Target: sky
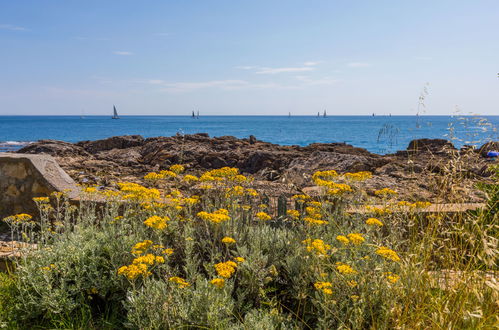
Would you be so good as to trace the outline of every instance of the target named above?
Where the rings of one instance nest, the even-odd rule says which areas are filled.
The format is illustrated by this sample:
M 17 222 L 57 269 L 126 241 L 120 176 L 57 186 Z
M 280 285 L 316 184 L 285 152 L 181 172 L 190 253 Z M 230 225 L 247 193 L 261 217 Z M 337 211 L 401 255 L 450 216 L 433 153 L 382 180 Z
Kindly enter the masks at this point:
M 184 115 L 196 110 L 205 115 L 313 115 L 326 109 L 329 115 L 368 115 L 372 113 L 400 115 L 442 115 L 474 113 L 482 115 L 499 115 L 499 0 L 403 1 L 240 0 L 180 1 L 138 0 L 63 0 L 0 0 L 0 115 L 110 115 L 114 103 L 121 115 Z M 418 105 L 422 94 L 424 106 Z

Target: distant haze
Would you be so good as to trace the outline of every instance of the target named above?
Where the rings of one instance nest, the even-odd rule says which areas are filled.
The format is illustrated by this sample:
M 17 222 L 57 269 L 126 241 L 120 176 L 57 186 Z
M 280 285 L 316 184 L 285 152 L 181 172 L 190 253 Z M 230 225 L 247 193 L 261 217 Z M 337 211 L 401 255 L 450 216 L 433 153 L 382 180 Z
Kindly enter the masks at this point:
M 198 110 L 204 115 L 311 115 L 326 109 L 329 115 L 352 115 L 383 114 L 414 115 L 418 110 L 418 98 L 426 87 L 427 93 L 419 114 L 477 113 L 483 115 L 499 115 L 499 18 L 499 1 L 467 1 L 453 0 L 431 1 L 306 1 L 294 0 L 268 1 L 181 1 L 91 0 L 85 1 L 2 1 L 0 5 L 0 115 L 110 115 L 114 103 L 121 115 L 186 115 Z

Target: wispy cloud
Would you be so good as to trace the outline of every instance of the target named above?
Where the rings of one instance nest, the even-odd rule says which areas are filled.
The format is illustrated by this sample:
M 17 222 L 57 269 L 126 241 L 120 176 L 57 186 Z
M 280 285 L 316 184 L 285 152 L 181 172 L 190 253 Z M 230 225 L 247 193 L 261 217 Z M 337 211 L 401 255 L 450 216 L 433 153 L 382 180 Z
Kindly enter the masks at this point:
M 372 66 L 368 63 L 364 62 L 349 62 L 351 63 L 347 63 L 347 65 L 348 67 L 357 68 L 369 67 Z
M 128 56 L 133 55 L 133 53 L 128 51 L 114 51 L 113 54 L 123 56 Z
M 322 62 L 316 61 L 307 61 L 306 63 L 305 61 L 303 65 L 306 66 L 315 66 L 321 63 Z
M 24 27 L 18 26 L 17 26 L 9 24 L 0 24 L 0 29 L 6 30 L 17 31 L 28 31 L 30 30 Z
M 341 80 L 330 77 L 317 78 L 313 78 L 306 76 L 296 76 L 296 79 L 300 81 L 303 85 L 307 86 L 328 85 L 337 84 L 335 83 L 341 82 L 339 81 Z
M 255 72 L 257 74 L 271 74 L 286 73 L 290 73 L 303 72 L 316 70 L 312 67 L 308 66 L 303 66 L 305 67 L 292 67 L 272 68 L 262 68 Z
M 289 73 L 306 72 L 315 70 L 315 66 L 320 63 L 318 62 L 307 61 L 302 66 L 292 67 L 273 67 L 251 66 L 238 66 L 235 68 L 245 70 L 254 70 L 256 74 L 270 74 Z

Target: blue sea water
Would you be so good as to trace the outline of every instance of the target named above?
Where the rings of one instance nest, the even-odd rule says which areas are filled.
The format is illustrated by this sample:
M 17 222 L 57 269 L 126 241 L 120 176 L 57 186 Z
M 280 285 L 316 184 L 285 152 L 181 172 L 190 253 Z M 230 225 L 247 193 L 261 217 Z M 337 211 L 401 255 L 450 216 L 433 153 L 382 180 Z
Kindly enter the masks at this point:
M 188 116 L 124 116 L 117 120 L 113 120 L 108 116 L 87 116 L 83 118 L 76 116 L 0 116 L 0 144 L 13 146 L 42 139 L 53 139 L 72 142 L 101 139 L 113 136 L 138 134 L 145 137 L 164 136 L 171 136 L 178 133 L 182 134 L 207 133 L 211 136 L 224 136 L 228 135 L 244 138 L 254 135 L 257 139 L 283 145 L 306 145 L 317 142 L 327 143 L 334 142 L 343 142 L 364 148 L 374 153 L 385 154 L 406 148 L 410 140 L 418 138 L 445 138 L 451 140 L 458 147 L 467 144 L 481 145 L 488 140 L 498 140 L 499 116 L 475 117 L 423 116 L 332 116 L 325 117 L 299 116 L 202 116 L 197 120 Z

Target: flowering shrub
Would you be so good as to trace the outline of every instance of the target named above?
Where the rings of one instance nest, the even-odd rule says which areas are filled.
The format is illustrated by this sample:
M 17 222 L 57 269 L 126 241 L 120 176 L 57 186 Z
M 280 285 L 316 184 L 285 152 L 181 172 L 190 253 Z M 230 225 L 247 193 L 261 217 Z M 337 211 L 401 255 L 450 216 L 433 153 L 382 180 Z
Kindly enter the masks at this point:
M 273 201 L 263 197 L 252 185 L 252 178 L 241 175 L 238 169 L 226 167 L 205 172 L 198 176 L 186 173 L 183 165 L 172 165 L 168 169 L 145 175 L 148 187 L 133 183 L 120 183 L 118 191 L 89 189 L 77 212 L 61 195 L 35 199 L 41 215 L 19 214 L 5 219 L 20 240 L 38 243 L 24 252 L 27 258 L 18 259 L 8 315 L 18 328 L 45 323 L 46 327 L 100 327 L 96 320 L 115 315 L 112 323 L 119 327 L 154 329 L 190 327 L 227 328 L 243 327 L 276 328 L 372 328 L 431 327 L 434 323 L 417 313 L 430 307 L 419 301 L 427 301 L 443 295 L 448 299 L 454 299 L 454 295 L 432 285 L 427 276 L 431 270 L 449 266 L 450 253 L 441 257 L 439 249 L 427 250 L 437 245 L 444 219 L 441 215 L 424 216 L 419 211 L 429 208 L 429 203 L 396 201 L 396 192 L 388 188 L 375 191 L 373 198 L 377 206 L 369 206 L 354 214 L 348 213 L 348 203 L 366 201 L 361 182 L 372 178 L 369 172 L 339 174 L 334 170 L 316 172 L 311 179 L 318 187 L 319 195 L 298 194 L 292 197 L 295 207 L 278 211 Z M 456 297 L 455 302 L 462 305 L 444 320 L 454 326 L 474 327 L 479 324 L 461 311 L 483 305 L 483 313 L 491 314 L 492 306 L 479 297 L 463 301 Z M 498 295 L 485 287 L 483 296 L 494 302 Z M 94 198 L 108 200 L 100 207 Z M 67 325 L 68 320 L 80 320 L 78 324 Z M 469 267 L 468 261 L 454 264 Z M 433 295 L 434 290 L 442 290 L 438 295 Z M 59 202 L 52 208 L 52 200 Z

